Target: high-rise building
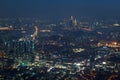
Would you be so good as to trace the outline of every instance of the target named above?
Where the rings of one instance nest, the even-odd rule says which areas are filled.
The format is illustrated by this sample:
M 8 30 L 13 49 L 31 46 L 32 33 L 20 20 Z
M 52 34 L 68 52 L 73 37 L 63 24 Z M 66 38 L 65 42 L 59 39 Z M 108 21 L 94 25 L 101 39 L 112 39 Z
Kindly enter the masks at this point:
M 72 16 L 70 16 L 70 20 L 72 20 L 73 22 L 74 18 L 73 16 Z
M 74 26 L 77 26 L 78 24 L 77 20 L 75 18 L 74 22 Z
M 77 20 L 72 16 L 71 15 L 69 23 L 70 27 L 76 27 L 78 24 Z
M 73 24 L 74 20 L 73 16 L 70 17 L 69 26 L 72 27 L 73 27 Z
M 15 40 L 11 41 L 8 41 L 6 44 L 7 51 L 9 58 L 22 57 L 24 54 L 29 55 L 33 53 L 34 49 L 34 41 L 32 40 Z

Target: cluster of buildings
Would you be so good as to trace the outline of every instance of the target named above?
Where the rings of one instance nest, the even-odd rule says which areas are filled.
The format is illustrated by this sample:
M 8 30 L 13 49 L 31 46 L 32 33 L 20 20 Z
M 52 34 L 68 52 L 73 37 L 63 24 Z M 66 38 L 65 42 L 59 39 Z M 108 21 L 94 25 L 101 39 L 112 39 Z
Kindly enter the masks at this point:
M 119 59 L 120 53 L 119 51 L 120 47 L 119 32 L 119 28 L 118 24 L 111 26 L 111 24 L 106 23 L 103 21 L 96 21 L 92 23 L 91 21 L 80 22 L 72 16 L 65 22 L 64 20 L 62 23 L 58 24 L 50 24 L 40 23 L 39 20 L 29 24 L 28 22 L 33 20 L 32 19 L 28 21 L 24 20 L 26 23 L 21 22 L 16 26 L 11 29 L 7 29 L 8 31 L 6 32 L 6 27 L 4 32 L 2 27 L 0 33 L 0 37 L 2 37 L 0 41 L 0 72 L 4 72 L 0 74 L 0 79 L 6 79 L 17 80 L 15 79 L 28 80 L 30 79 L 35 80 L 55 80 L 53 79 L 60 80 L 90 80 L 88 79 L 95 80 L 99 80 L 100 77 L 103 80 L 114 78 L 116 79 L 120 79 L 119 75 L 120 67 Z M 32 28 L 34 24 L 40 25 L 38 27 L 36 26 Z M 19 27 L 21 26 L 29 26 L 27 27 Z M 118 32 L 114 32 L 113 29 L 117 31 Z M 9 37 L 9 39 L 5 38 Z M 16 27 L 19 26 L 18 28 Z M 9 35 L 8 34 L 9 31 Z

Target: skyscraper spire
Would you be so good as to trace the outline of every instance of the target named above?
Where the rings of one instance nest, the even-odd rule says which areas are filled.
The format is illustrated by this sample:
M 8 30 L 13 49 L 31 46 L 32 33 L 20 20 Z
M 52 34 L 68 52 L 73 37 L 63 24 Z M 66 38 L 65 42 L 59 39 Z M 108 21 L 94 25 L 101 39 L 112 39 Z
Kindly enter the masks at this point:
M 76 25 L 78 24 L 76 18 L 74 21 L 74 26 L 78 26 Z

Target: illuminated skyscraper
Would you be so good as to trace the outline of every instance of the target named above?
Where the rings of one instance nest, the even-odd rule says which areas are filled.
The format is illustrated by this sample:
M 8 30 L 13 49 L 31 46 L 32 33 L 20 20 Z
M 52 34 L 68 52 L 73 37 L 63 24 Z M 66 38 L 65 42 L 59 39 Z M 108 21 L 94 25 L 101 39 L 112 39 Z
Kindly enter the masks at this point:
M 74 19 L 72 15 L 70 18 L 69 26 L 72 27 L 73 27 L 73 25 Z
M 33 53 L 34 49 L 34 41 L 30 40 L 14 40 L 12 41 L 8 41 L 6 45 L 7 49 L 7 52 L 10 58 L 22 57 L 24 54 L 29 55 Z
M 70 18 L 70 22 L 69 23 L 70 27 L 76 27 L 78 24 L 77 20 L 72 16 Z
M 74 26 L 77 26 L 78 24 L 77 20 L 75 18 L 74 22 Z
M 73 15 L 72 17 L 71 15 L 70 20 L 73 21 L 74 19 Z

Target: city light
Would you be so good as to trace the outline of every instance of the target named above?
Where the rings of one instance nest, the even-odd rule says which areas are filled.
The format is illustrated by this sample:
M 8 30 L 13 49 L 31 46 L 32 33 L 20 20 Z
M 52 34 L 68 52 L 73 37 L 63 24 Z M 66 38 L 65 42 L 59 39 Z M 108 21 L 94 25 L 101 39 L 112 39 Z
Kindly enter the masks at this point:
M 107 62 L 103 62 L 101 63 L 105 65 L 106 63 Z
M 59 21 L 56 21 L 57 17 L 53 20 L 46 19 L 46 20 L 43 19 L 39 17 L 31 17 L 27 18 L 25 17 L 13 18 L 1 19 L 0 17 L 0 80 L 19 80 L 17 79 L 24 80 L 90 80 L 99 80 L 97 79 L 105 80 L 109 80 L 113 79 L 120 80 L 119 74 L 120 68 L 120 38 L 119 40 L 120 34 L 120 27 L 114 27 L 119 25 L 119 19 L 114 20 L 114 18 L 108 19 L 99 18 L 95 17 L 87 17 L 69 16 L 67 17 L 62 19 L 62 17 L 57 20 Z M 116 22 L 117 20 L 117 24 L 112 24 Z M 2 26 L 6 26 L 7 27 L 2 27 Z

